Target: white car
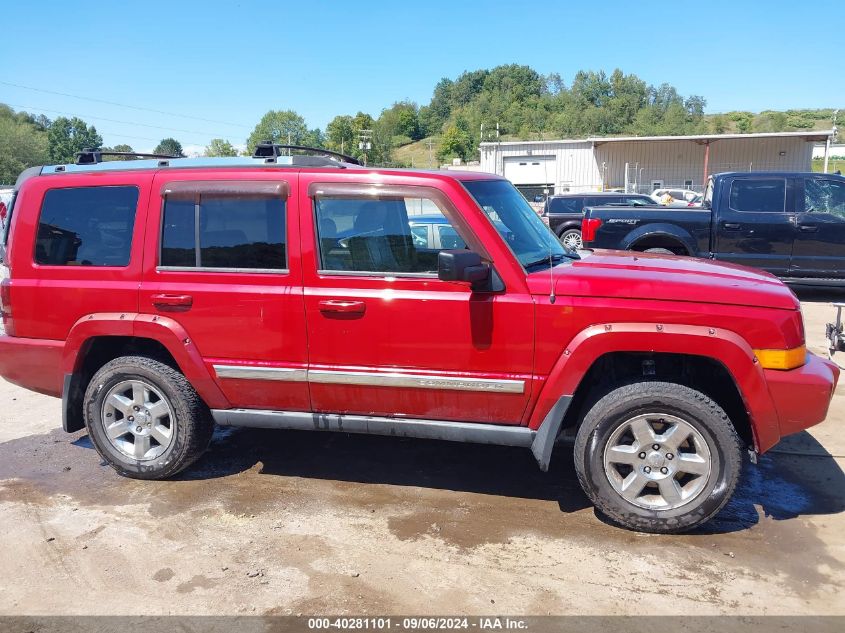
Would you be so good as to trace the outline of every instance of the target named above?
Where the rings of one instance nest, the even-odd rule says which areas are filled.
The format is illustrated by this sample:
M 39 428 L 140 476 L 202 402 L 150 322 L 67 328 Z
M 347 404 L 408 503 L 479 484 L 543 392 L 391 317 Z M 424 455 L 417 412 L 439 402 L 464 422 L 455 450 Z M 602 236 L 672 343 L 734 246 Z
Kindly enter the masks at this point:
M 686 189 L 657 189 L 651 193 L 651 197 L 657 204 L 666 205 L 686 206 L 702 194 L 698 192 Z

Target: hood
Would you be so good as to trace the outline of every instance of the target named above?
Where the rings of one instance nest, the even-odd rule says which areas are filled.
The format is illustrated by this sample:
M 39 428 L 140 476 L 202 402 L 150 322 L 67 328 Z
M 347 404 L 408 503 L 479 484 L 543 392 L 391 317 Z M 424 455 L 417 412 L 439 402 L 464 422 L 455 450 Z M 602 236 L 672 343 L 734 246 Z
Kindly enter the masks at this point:
M 551 276 L 548 270 L 531 273 L 528 277 L 531 294 L 549 294 L 551 277 L 555 280 L 556 294 L 564 296 L 610 297 L 751 306 L 795 310 L 801 308 L 798 300 L 788 287 L 771 274 L 742 266 L 695 258 L 626 251 L 595 250 L 581 252 L 582 259 L 556 266 Z

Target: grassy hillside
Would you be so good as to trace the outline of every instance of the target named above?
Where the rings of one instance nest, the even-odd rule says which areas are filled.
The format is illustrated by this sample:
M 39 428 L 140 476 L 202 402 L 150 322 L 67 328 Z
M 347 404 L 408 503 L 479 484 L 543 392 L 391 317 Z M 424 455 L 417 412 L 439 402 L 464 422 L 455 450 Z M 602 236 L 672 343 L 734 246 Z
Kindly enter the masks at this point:
M 435 168 L 439 167 L 439 162 L 437 159 L 437 154 L 439 147 L 438 139 L 429 137 L 412 143 L 395 148 L 392 153 L 392 161 L 417 168 Z M 429 140 L 434 140 L 430 155 L 428 144 Z

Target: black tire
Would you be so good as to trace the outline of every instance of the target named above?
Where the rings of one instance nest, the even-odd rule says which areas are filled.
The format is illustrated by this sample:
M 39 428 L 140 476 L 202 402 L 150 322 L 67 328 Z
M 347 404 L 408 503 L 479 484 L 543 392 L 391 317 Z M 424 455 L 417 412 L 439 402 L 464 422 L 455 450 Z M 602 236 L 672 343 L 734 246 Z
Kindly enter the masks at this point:
M 675 255 L 676 253 L 670 249 L 659 247 L 652 248 L 648 248 L 643 250 L 643 252 L 649 253 L 662 254 Z
M 135 356 L 118 357 L 107 363 L 97 371 L 88 385 L 84 398 L 84 413 L 86 426 L 91 440 L 101 457 L 121 475 L 132 478 L 154 480 L 172 477 L 196 461 L 208 447 L 214 427 L 210 411 L 184 376 L 169 366 L 147 357 Z M 173 415 L 168 417 L 172 435 L 168 445 L 162 454 L 152 459 L 135 459 L 121 452 L 106 435 L 103 402 L 110 390 L 122 383 L 133 380 L 142 381 L 154 387 L 169 405 Z
M 679 384 L 653 381 L 642 381 L 615 388 L 598 399 L 588 411 L 577 433 L 575 447 L 575 469 L 582 487 L 597 509 L 613 522 L 628 529 L 656 533 L 675 533 L 689 530 L 704 523 L 717 514 L 733 495 L 742 467 L 741 442 L 725 411 L 704 393 Z M 700 492 L 678 507 L 663 510 L 642 507 L 627 499 L 615 488 L 605 467 L 605 451 L 615 432 L 637 416 L 649 414 L 674 416 L 695 429 L 705 441 L 709 452 L 709 472 L 701 485 Z M 655 482 L 649 482 L 642 491 L 662 492 Z M 631 470 L 646 468 L 647 460 L 640 465 L 630 466 Z M 671 462 L 660 462 L 661 465 L 672 466 Z M 646 453 L 637 451 L 637 458 Z M 678 449 L 679 460 L 683 449 Z
M 577 240 L 577 248 L 581 248 L 583 244 L 581 236 L 581 231 L 578 229 L 568 229 L 560 232 L 559 238 L 560 242 L 567 246 L 567 240 L 573 241 Z

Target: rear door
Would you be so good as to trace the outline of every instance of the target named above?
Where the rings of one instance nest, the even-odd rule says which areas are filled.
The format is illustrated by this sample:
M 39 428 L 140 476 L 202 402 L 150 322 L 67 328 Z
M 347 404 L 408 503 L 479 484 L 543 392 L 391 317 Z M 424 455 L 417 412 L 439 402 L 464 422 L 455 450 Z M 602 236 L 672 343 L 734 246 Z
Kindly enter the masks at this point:
M 138 307 L 138 283 L 141 272 L 141 250 L 152 177 L 148 171 L 122 172 L 38 177 L 28 182 L 16 196 L 13 234 L 9 236 L 8 253 L 13 273 L 12 296 L 17 336 L 61 340 L 65 340 L 75 321 L 92 312 L 134 313 Z
M 800 277 L 845 277 L 845 180 L 820 175 L 816 177 L 799 178 L 795 181 L 797 197 L 796 232 L 789 276 Z
M 727 178 L 721 190 L 714 227 L 715 239 L 714 258 L 720 260 L 741 264 L 762 269 L 777 275 L 786 275 L 789 268 L 795 234 L 794 192 L 787 177 L 767 176 L 740 176 Z
M 268 171 L 258 173 L 214 171 L 214 181 L 207 172 L 186 172 L 162 171 L 155 177 L 145 249 L 143 279 L 140 294 L 140 311 L 172 318 L 185 329 L 231 404 L 235 407 L 303 411 L 311 409 L 306 378 L 307 353 L 304 308 L 299 261 L 299 233 L 295 199 L 296 173 Z

